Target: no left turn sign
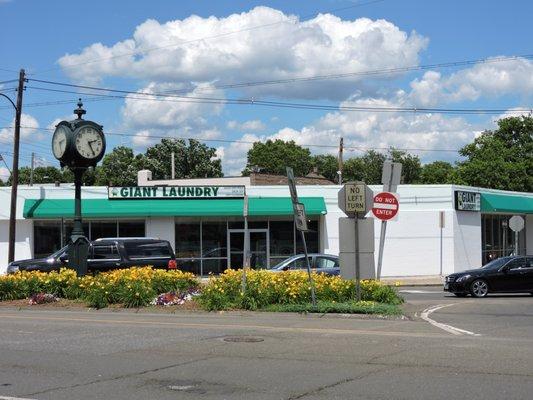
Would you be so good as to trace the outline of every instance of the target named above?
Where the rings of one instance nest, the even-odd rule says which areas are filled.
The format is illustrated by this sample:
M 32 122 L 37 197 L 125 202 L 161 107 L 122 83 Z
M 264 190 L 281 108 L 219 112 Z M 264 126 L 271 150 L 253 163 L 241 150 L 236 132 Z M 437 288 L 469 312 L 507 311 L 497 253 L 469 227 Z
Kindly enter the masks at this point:
M 372 210 L 373 215 L 378 219 L 386 221 L 394 218 L 397 214 L 399 210 L 399 198 L 396 193 L 386 192 L 381 192 L 374 196 L 374 200 Z

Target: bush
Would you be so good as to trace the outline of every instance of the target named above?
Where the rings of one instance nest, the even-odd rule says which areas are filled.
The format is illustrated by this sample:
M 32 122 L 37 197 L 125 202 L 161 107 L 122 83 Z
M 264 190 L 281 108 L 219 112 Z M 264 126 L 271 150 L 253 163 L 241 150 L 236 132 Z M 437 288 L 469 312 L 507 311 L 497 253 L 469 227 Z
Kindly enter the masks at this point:
M 63 269 L 59 272 L 44 273 L 36 271 L 24 271 L 11 275 L 0 276 L 0 300 L 11 300 L 27 298 L 38 293 L 49 293 L 59 297 L 71 299 L 80 299 L 87 302 L 90 307 L 102 308 L 115 303 L 120 303 L 127 307 L 138 307 L 148 305 L 155 295 L 175 290 L 180 291 L 197 288 L 199 283 L 193 274 L 180 271 L 155 270 L 150 267 L 142 267 L 110 271 L 78 278 L 73 270 Z
M 227 270 L 218 277 L 212 277 L 204 288 L 199 298 L 199 302 L 206 310 L 216 310 L 236 308 L 253 310 L 264 308 L 273 304 L 307 304 L 311 302 L 311 290 L 307 273 L 303 271 L 288 271 L 276 273 L 264 270 L 248 271 L 246 275 L 247 284 L 244 293 L 241 289 L 242 270 Z M 329 276 L 322 274 L 313 274 L 317 300 L 324 302 L 333 302 L 340 303 L 351 301 L 355 298 L 355 285 L 354 281 L 344 279 L 338 276 Z M 402 303 L 403 299 L 398 295 L 394 289 L 372 280 L 361 281 L 361 290 L 362 300 L 372 302 L 397 305 Z

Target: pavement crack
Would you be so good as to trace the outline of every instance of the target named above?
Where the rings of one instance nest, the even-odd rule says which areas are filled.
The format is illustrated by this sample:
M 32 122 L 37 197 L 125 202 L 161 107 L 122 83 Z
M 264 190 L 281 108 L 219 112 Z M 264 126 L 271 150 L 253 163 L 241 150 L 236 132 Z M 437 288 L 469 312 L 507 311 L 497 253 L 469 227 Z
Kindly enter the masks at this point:
M 158 372 L 164 370 L 173 368 L 211 359 L 212 357 L 203 357 L 205 358 L 200 358 L 183 362 L 156 368 L 116 376 L 108 378 L 95 379 L 91 381 L 87 382 L 72 384 L 73 385 L 60 386 L 22 395 L 26 396 L 33 396 L 65 389 L 71 389 L 91 385 L 97 383 L 110 382 L 154 372 Z
M 287 398 L 287 400 L 294 400 L 301 399 L 308 396 L 316 394 L 328 389 L 347 383 L 353 382 L 358 380 L 363 379 L 375 373 L 383 372 L 393 368 L 387 368 L 383 368 L 366 372 L 355 377 L 345 378 L 336 382 L 330 384 L 324 385 L 309 391 L 293 396 Z

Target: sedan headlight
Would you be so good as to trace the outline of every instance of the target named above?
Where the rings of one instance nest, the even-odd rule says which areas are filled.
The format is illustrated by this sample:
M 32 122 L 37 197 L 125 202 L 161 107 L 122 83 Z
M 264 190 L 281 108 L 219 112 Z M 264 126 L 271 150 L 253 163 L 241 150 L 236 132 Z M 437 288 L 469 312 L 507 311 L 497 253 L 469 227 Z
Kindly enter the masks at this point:
M 456 282 L 463 282 L 470 278 L 472 276 L 468 274 L 466 275 L 464 275 L 458 278 L 457 278 Z

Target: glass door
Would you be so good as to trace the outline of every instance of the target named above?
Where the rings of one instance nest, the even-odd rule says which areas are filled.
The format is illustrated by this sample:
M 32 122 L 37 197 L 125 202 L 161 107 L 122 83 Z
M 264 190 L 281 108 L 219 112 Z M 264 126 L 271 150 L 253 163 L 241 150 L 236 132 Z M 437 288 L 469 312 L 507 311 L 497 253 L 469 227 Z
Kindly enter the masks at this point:
M 268 229 L 249 229 L 250 239 L 250 249 L 251 257 L 250 264 L 252 269 L 268 268 L 269 263 Z M 228 230 L 228 268 L 237 269 L 242 268 L 244 264 L 244 229 L 234 229 L 232 230 Z

